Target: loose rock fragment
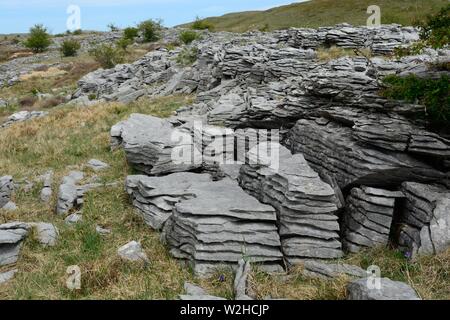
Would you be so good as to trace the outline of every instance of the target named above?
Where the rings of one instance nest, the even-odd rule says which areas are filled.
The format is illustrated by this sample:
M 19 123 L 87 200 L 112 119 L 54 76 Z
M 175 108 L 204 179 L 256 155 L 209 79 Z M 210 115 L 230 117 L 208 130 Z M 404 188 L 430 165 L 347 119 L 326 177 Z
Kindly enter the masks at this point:
M 123 246 L 118 249 L 118 254 L 122 259 L 133 262 L 138 262 L 140 261 L 145 263 L 149 262 L 148 258 L 144 251 L 142 249 L 141 244 L 135 241 L 133 241 Z
M 0 266 L 2 266 L 16 263 L 19 257 L 20 250 L 22 241 L 24 240 L 27 235 L 29 230 L 29 226 L 27 224 L 19 222 L 14 222 L 0 225 Z
M 348 296 L 348 300 L 421 300 L 418 296 L 414 289 L 413 289 L 408 285 L 402 282 L 393 281 L 387 278 L 379 278 L 380 287 L 368 285 L 375 282 L 370 278 L 364 278 L 352 282 L 347 286 Z

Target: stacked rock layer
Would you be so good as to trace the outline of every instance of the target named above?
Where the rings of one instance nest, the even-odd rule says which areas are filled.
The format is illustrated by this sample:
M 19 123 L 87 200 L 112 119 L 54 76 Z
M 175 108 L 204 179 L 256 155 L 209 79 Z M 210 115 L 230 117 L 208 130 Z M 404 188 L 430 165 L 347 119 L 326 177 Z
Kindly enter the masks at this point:
M 388 244 L 391 230 L 392 221 L 393 221 L 396 199 L 401 199 L 404 195 L 400 192 L 395 192 L 367 187 L 353 188 L 350 195 L 347 199 L 347 203 L 344 215 L 344 228 L 343 232 L 344 236 L 343 244 L 345 249 L 350 252 L 357 252 L 362 248 L 385 246 Z
M 274 163 L 278 167 L 272 167 L 260 164 L 252 165 L 243 165 L 239 179 L 242 187 L 261 201 L 271 205 L 276 208 L 278 213 L 279 231 L 282 242 L 282 250 L 288 262 L 295 263 L 303 259 L 322 258 L 337 258 L 342 257 L 341 244 L 339 238 L 339 230 L 338 218 L 336 214 L 337 209 L 334 191 L 330 186 L 321 180 L 316 172 L 310 168 L 301 154 L 293 155 L 282 146 L 279 151 L 279 161 Z
M 127 180 L 127 188 L 135 203 L 151 226 L 155 228 L 163 228 L 163 236 L 169 246 L 174 257 L 190 262 L 198 273 L 203 274 L 218 266 L 236 265 L 241 258 L 247 257 L 253 261 L 272 268 L 279 268 L 282 258 L 280 238 L 277 231 L 275 210 L 270 206 L 262 204 L 257 200 L 244 192 L 235 181 L 227 178 L 220 181 L 212 181 L 209 175 L 205 174 L 183 173 L 177 173 L 162 177 L 129 176 Z

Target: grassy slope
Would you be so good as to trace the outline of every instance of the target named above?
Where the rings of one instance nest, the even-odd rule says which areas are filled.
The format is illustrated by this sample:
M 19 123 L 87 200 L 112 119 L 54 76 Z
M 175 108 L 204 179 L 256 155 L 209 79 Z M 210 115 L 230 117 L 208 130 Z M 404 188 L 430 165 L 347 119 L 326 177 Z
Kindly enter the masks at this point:
M 292 4 L 275 8 L 265 11 L 254 11 L 228 14 L 221 17 L 214 17 L 205 19 L 214 24 L 216 30 L 221 30 L 239 32 L 263 28 L 267 25 L 270 30 L 292 27 L 314 27 L 329 26 L 345 22 L 355 25 L 365 25 L 369 15 L 366 12 L 368 6 L 376 4 L 381 7 L 382 23 L 399 23 L 405 25 L 410 25 L 417 19 L 421 19 L 428 14 L 437 12 L 442 7 L 449 2 L 445 0 L 379 0 L 375 2 L 372 0 L 312 0 L 308 2 Z
M 226 281 L 220 282 L 218 274 L 206 280 L 195 279 L 188 269 L 181 267 L 160 242 L 158 233 L 150 230 L 135 213 L 123 189 L 123 182 L 126 175 L 132 173 L 121 150 L 111 152 L 109 146 L 109 130 L 112 125 L 136 112 L 163 117 L 168 116 L 176 109 L 192 101 L 192 97 L 172 96 L 151 101 L 145 100 L 127 105 L 119 104 L 102 104 L 89 108 L 71 108 L 67 107 L 52 109 L 48 117 L 21 123 L 0 131 L 0 174 L 12 174 L 17 181 L 25 178 L 33 179 L 52 167 L 56 175 L 53 187 L 55 194 L 51 205 L 45 205 L 39 202 L 39 193 L 42 186 L 38 183 L 29 194 L 19 189 L 14 198 L 20 209 L 15 212 L 0 212 L 0 223 L 16 220 L 53 222 L 60 230 L 60 240 L 55 248 L 44 248 L 37 243 L 33 234 L 26 240 L 17 267 L 19 271 L 14 280 L 0 287 L 0 299 L 172 299 L 183 292 L 183 281 L 194 281 L 208 289 L 210 293 L 229 298 L 233 297 L 232 287 L 233 275 L 223 270 Z M 365 268 L 373 264 L 380 266 L 384 276 L 407 282 L 414 286 L 423 298 L 450 299 L 449 279 L 450 251 L 436 257 L 425 258 L 415 263 L 408 263 L 401 255 L 386 249 L 377 249 L 346 258 L 350 262 Z M 84 221 L 76 227 L 67 227 L 62 218 L 54 214 L 57 187 L 62 178 L 69 170 L 80 169 L 92 157 L 108 162 L 112 167 L 99 175 L 102 182 L 119 182 L 118 186 L 90 192 L 86 195 L 83 210 Z M 287 277 L 272 277 L 260 272 L 254 272 L 251 281 L 255 295 L 260 299 L 270 295 L 274 298 L 309 299 L 345 299 L 345 286 L 348 280 L 344 278 L 331 282 L 305 279 L 299 267 Z M 117 248 L 132 240 L 140 241 L 151 261 L 148 266 L 129 264 L 120 261 L 117 256 Z M 69 265 L 80 265 L 82 272 L 82 291 L 75 293 L 65 288 L 66 270 Z M 112 229 L 112 235 L 101 237 L 95 233 L 96 224 Z M 91 177 L 95 172 L 86 171 Z

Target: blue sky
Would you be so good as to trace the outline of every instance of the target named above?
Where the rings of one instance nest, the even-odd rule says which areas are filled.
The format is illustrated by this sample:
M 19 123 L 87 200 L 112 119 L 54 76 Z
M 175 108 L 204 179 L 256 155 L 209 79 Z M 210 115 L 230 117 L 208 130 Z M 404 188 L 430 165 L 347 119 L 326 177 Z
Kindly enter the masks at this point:
M 0 34 L 25 32 L 33 25 L 37 23 L 44 23 L 52 33 L 58 33 L 66 30 L 66 23 L 68 16 L 66 12 L 69 5 L 78 5 L 81 10 L 81 28 L 88 30 L 105 30 L 107 25 L 112 22 L 121 27 L 128 26 L 150 18 L 162 18 L 165 26 L 172 26 L 193 20 L 197 15 L 201 17 L 215 16 L 237 11 L 252 10 L 262 10 L 281 5 L 302 1 L 276 0 L 0 0 Z

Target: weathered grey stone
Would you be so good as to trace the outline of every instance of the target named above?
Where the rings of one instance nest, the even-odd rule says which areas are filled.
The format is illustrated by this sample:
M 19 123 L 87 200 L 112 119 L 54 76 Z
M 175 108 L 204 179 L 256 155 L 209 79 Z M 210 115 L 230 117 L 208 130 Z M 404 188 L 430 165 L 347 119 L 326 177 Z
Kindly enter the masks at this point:
M 118 255 L 124 260 L 130 261 L 133 262 L 139 262 L 139 261 L 147 263 L 149 260 L 147 256 L 143 250 L 140 243 L 136 242 L 137 241 L 133 241 L 123 246 L 118 249 Z
M 41 190 L 40 197 L 40 198 L 42 202 L 49 203 L 53 194 L 53 192 L 51 188 L 49 187 L 45 187 Z
M 208 295 L 206 291 L 202 288 L 198 286 L 185 282 L 184 287 L 186 294 L 184 295 L 179 295 L 179 299 L 182 300 L 190 301 L 211 300 L 226 300 L 226 299 L 219 297 Z
M 4 205 L 2 209 L 5 210 L 10 211 L 14 211 L 18 209 L 17 205 L 14 202 L 10 201 Z
M 74 213 L 70 215 L 65 219 L 65 223 L 68 225 L 72 225 L 76 224 L 80 222 L 82 222 L 83 218 L 81 214 L 75 213 Z
M 402 282 L 393 281 L 387 278 L 383 278 L 379 279 L 381 286 L 380 288 L 370 288 L 368 284 L 374 281 L 370 278 L 364 278 L 352 282 L 347 286 L 348 296 L 348 300 L 420 300 L 415 290 L 408 285 Z
M 37 237 L 37 240 L 44 246 L 48 247 L 52 247 L 56 245 L 59 236 L 59 232 L 58 230 L 53 224 L 49 223 L 40 222 L 38 223 L 30 223 L 31 227 L 35 228 Z
M 334 177 L 342 189 L 350 185 L 362 185 L 379 187 L 397 186 L 405 181 L 412 180 L 426 182 L 443 180 L 445 175 L 428 165 L 406 154 L 384 150 L 372 149 L 356 141 L 352 136 L 352 129 L 334 123 L 322 118 L 315 121 L 307 120 L 301 120 L 297 122 L 290 135 L 291 148 L 294 153 L 302 153 L 314 169 Z
M 111 234 L 111 230 L 104 228 L 100 226 L 96 226 L 96 232 L 103 236 Z
M 172 155 L 178 152 L 194 151 L 193 144 L 190 133 L 183 133 L 183 130 L 176 131 L 174 126 L 169 121 L 151 116 L 136 114 L 132 114 L 128 120 L 119 123 L 112 127 L 111 132 L 112 146 L 122 146 L 125 150 L 128 162 L 134 167 L 140 171 L 152 175 L 158 175 L 168 173 L 187 171 L 193 170 L 198 168 L 202 165 L 193 161 L 186 161 L 182 163 L 178 163 L 172 160 Z
M 251 271 L 251 267 L 250 262 L 241 259 L 239 262 L 235 277 L 234 284 L 234 288 L 235 300 L 253 300 L 248 294 L 247 290 L 248 282 L 247 284 L 248 278 L 248 277 Z
M 46 116 L 49 112 L 41 111 L 20 111 L 18 112 L 13 114 L 6 119 L 6 121 L 1 124 L 0 125 L 0 129 L 8 127 L 15 123 L 29 120 Z
M 0 209 L 4 207 L 9 201 L 10 203 L 11 196 L 14 189 L 14 185 L 13 180 L 11 176 L 4 176 L 0 178 Z
M 165 222 L 169 219 L 172 214 L 173 208 L 176 203 L 183 199 L 188 199 L 194 197 L 190 188 L 191 186 L 199 183 L 211 181 L 211 176 L 207 174 L 183 173 L 175 173 L 170 175 L 162 177 L 132 176 L 128 176 L 126 180 L 126 189 L 132 200 L 133 204 L 142 215 L 146 224 L 157 230 L 162 229 Z
M 343 232 L 344 236 L 343 243 L 345 249 L 350 252 L 356 252 L 363 248 L 371 247 L 384 246 L 388 245 L 392 224 L 396 199 L 400 199 L 404 198 L 403 192 L 394 192 L 386 190 L 364 187 L 358 188 L 353 188 L 347 200 L 343 221 Z
M 319 176 L 307 163 L 301 154 L 292 155 L 286 148 L 279 146 L 277 150 L 271 151 L 279 154 L 279 158 L 275 162 L 264 165 L 252 160 L 257 165 L 243 165 L 239 179 L 241 186 L 251 194 L 264 203 L 269 204 L 276 208 L 278 212 L 278 222 L 283 252 L 288 262 L 293 263 L 310 258 L 339 258 L 343 255 L 339 238 L 339 229 L 336 200 L 333 188 L 321 180 Z M 256 152 L 248 152 L 251 158 L 256 157 Z M 274 163 L 279 167 L 271 167 Z
M 91 159 L 90 161 L 89 159 L 88 166 L 91 168 L 95 171 L 99 171 L 107 169 L 109 166 L 108 164 L 96 159 Z
M 77 187 L 76 183 L 83 179 L 83 174 L 79 172 L 74 172 L 63 178 L 62 183 L 59 188 L 56 211 L 60 215 L 67 213 L 77 204 L 78 194 Z
M 182 173 L 176 173 L 162 177 L 131 176 L 127 178 L 127 190 L 132 195 L 135 206 L 139 208 L 150 225 L 158 229 L 163 225 L 163 240 L 170 246 L 172 254 L 177 258 L 191 262 L 198 273 L 203 274 L 210 271 L 220 265 L 236 265 L 245 253 L 252 261 L 265 262 L 272 264 L 279 263 L 281 258 L 280 241 L 275 223 L 276 218 L 274 209 L 259 202 L 245 193 L 235 182 L 227 178 L 220 181 L 211 181 L 211 177 L 206 174 Z
M 334 263 L 323 263 L 318 261 L 308 260 L 303 263 L 304 268 L 303 273 L 307 276 L 314 278 L 328 279 L 332 279 L 337 278 L 341 276 L 346 276 L 354 278 L 364 278 L 368 276 L 367 272 L 360 267 L 346 264 Z
M 14 222 L 0 225 L 0 266 L 2 266 L 16 263 L 19 257 L 21 245 L 21 243 L 27 235 L 29 228 L 27 224 L 19 222 Z
M 1 273 L 0 274 L 0 285 L 5 283 L 11 280 L 18 271 L 17 269 L 14 269 L 9 271 Z
M 445 158 L 450 156 L 450 141 L 434 133 L 428 131 L 423 127 L 413 123 L 405 117 L 392 112 L 388 113 L 376 113 L 362 109 L 343 107 L 330 107 L 320 113 L 326 117 L 352 127 L 354 138 L 365 143 L 388 150 L 416 154 L 430 157 Z
M 275 223 L 276 219 L 274 208 L 260 204 L 257 200 L 248 195 L 240 188 L 236 182 L 226 178 L 220 181 L 206 181 L 207 177 L 198 176 L 200 177 L 191 179 L 191 183 L 179 183 L 179 190 L 172 184 L 160 183 L 161 190 L 149 188 L 147 192 L 150 200 L 153 194 L 157 195 L 166 194 L 170 200 L 164 204 L 168 212 L 172 212 L 163 229 L 163 238 L 171 249 L 171 253 L 177 258 L 190 262 L 198 274 L 203 275 L 218 267 L 227 265 L 236 266 L 238 262 L 244 255 L 253 261 L 275 265 L 280 263 L 282 255 L 280 251 L 280 241 Z M 160 178 L 171 182 L 178 174 Z M 152 178 L 141 177 L 143 186 L 145 181 Z M 137 178 L 128 177 L 130 187 L 132 180 Z
M 440 187 L 411 182 L 406 182 L 401 186 L 407 200 L 400 221 L 400 227 L 397 231 L 398 243 L 401 249 L 406 253 L 408 257 L 413 258 L 418 254 L 436 254 L 447 250 L 450 246 L 450 190 Z

